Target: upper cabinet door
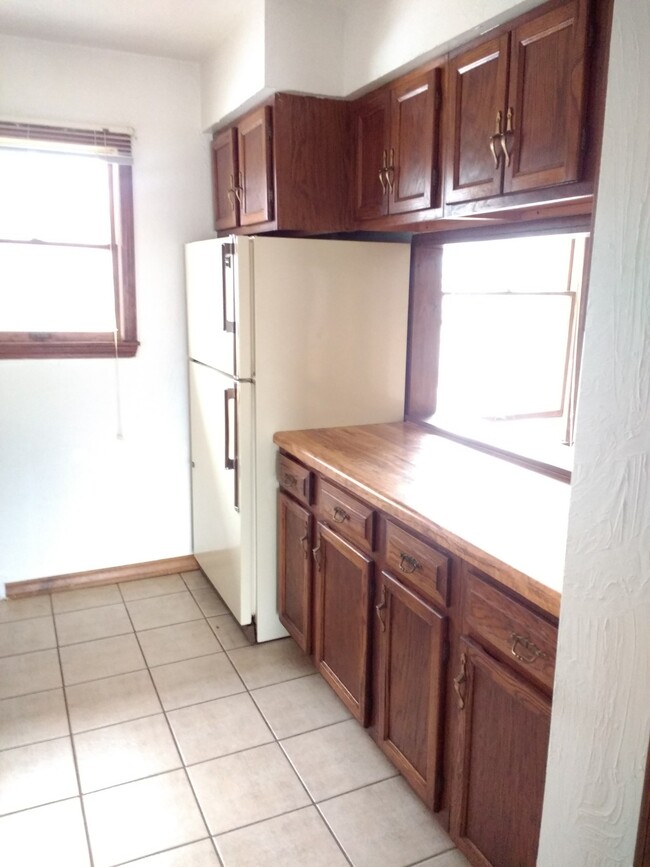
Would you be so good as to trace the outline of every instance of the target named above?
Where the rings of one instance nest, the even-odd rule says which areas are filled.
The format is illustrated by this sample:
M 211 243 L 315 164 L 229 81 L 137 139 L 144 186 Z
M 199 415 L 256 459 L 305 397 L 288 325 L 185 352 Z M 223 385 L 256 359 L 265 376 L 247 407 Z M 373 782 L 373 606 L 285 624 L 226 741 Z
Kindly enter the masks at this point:
M 243 226 L 267 222 L 274 219 L 273 185 L 271 108 L 266 105 L 242 118 L 238 125 L 239 188 L 240 202 L 240 224 Z
M 504 176 L 504 192 L 513 192 L 579 180 L 585 93 L 585 56 L 587 36 L 587 3 L 583 0 L 574 0 L 534 19 L 513 30 L 511 41 L 511 67 L 509 93 L 504 119 L 504 144 L 508 152 Z
M 501 145 L 501 134 L 505 128 L 504 106 L 506 102 L 508 74 L 508 54 L 509 34 L 503 34 L 451 59 L 449 63 L 449 85 L 448 118 L 450 139 L 448 143 L 446 201 L 450 203 L 490 197 L 501 193 L 502 175 L 504 157 Z
M 360 220 L 381 217 L 388 212 L 388 185 L 389 131 L 390 94 L 388 90 L 382 89 L 370 94 L 357 102 L 354 109 L 356 174 L 355 195 L 355 217 Z
M 215 135 L 212 144 L 213 199 L 214 215 L 214 223 L 217 231 L 237 227 L 239 218 L 239 206 L 236 189 L 238 168 L 237 155 L 237 133 L 235 128 L 229 128 Z
M 391 213 L 402 213 L 432 207 L 435 194 L 434 168 L 437 164 L 438 136 L 437 106 L 440 70 L 436 68 L 423 74 L 407 77 L 392 87 L 390 92 L 391 108 L 391 129 L 387 179 L 390 199 L 389 209 Z

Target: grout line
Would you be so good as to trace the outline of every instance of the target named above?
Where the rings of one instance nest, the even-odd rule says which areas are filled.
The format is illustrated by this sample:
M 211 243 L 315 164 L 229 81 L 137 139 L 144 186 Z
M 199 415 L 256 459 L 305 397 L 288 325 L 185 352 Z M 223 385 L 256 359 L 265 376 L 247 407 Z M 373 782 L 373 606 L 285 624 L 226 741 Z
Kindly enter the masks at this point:
M 92 851 L 89 831 L 84 800 L 82 795 L 82 791 L 77 753 L 72 728 L 68 698 L 65 688 L 62 663 L 56 623 L 56 618 L 53 618 L 55 635 L 57 642 L 57 655 L 60 669 L 62 689 L 68 724 L 69 736 L 78 789 L 78 795 L 86 839 L 89 859 L 90 863 L 90 867 L 94 867 L 94 856 Z

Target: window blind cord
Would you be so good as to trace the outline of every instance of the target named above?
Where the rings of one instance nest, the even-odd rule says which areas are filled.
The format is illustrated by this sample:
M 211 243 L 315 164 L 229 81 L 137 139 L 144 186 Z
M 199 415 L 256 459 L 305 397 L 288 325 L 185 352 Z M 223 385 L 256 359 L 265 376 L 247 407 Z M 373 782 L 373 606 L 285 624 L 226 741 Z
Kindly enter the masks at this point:
M 121 396 L 121 386 L 118 347 L 118 332 L 117 323 L 116 321 L 113 332 L 114 344 L 114 360 L 115 382 L 115 397 L 116 419 L 116 439 L 120 441 L 124 439 L 123 430 L 122 405 Z

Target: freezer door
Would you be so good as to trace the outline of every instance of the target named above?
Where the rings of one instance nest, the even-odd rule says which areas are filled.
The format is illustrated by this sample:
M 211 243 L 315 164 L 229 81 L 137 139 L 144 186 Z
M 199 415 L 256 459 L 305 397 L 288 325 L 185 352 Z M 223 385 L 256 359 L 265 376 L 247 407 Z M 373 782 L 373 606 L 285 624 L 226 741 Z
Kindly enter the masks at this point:
M 191 449 L 192 457 L 193 550 L 198 563 L 239 623 L 243 625 L 251 623 L 253 606 L 252 570 L 250 565 L 252 542 L 249 516 L 252 511 L 247 490 L 250 458 L 239 447 L 241 425 L 249 426 L 250 405 L 252 387 L 250 383 L 240 384 L 218 371 L 195 362 L 190 362 Z M 245 511 L 244 521 L 240 512 L 242 492 Z M 243 462 L 246 467 L 243 485 L 240 473 Z
M 186 281 L 189 357 L 232 376 L 238 376 L 237 351 L 237 304 L 236 300 L 237 286 L 235 274 L 235 247 L 232 239 L 217 239 L 186 244 Z

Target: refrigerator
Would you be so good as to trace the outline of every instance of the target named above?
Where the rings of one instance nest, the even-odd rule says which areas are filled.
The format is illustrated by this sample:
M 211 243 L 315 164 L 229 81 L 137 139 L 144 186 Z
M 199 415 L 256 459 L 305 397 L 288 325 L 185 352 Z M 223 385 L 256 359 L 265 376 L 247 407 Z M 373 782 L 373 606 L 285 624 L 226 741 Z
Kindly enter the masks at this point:
M 403 419 L 410 251 L 410 244 L 266 237 L 229 237 L 186 244 L 186 273 L 190 399 L 193 552 L 200 567 L 240 625 L 254 627 L 255 641 L 267 641 L 287 635 L 278 618 L 276 599 L 276 448 L 272 442 L 274 431 L 398 421 Z

